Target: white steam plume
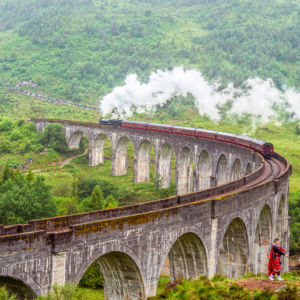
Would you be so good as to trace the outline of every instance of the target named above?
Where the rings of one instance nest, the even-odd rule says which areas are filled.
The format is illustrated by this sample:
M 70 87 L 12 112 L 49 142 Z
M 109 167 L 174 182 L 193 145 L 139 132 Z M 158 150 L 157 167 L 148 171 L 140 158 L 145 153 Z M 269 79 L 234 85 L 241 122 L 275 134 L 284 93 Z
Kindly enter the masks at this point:
M 128 75 L 123 86 L 117 87 L 109 94 L 104 97 L 100 104 L 100 109 L 104 115 L 116 110 L 120 115 L 131 115 L 133 106 L 137 107 L 138 111 L 142 111 L 146 109 L 151 109 L 158 105 L 162 105 L 174 95 L 180 95 L 185 96 L 189 93 L 193 95 L 200 114 L 205 114 L 214 120 L 219 120 L 220 118 L 217 105 L 223 105 L 228 101 L 232 101 L 232 107 L 229 113 L 234 113 L 241 115 L 245 113 L 249 113 L 256 117 L 260 117 L 261 122 L 267 122 L 272 118 L 277 116 L 277 112 L 273 109 L 274 105 L 280 107 L 285 105 L 288 112 L 294 115 L 294 119 L 300 120 L 300 94 L 292 89 L 286 89 L 282 91 L 275 87 L 271 79 L 267 80 L 263 80 L 259 78 L 252 78 L 243 83 L 249 88 L 245 89 L 235 89 L 231 83 L 223 91 L 217 91 L 218 83 L 213 84 L 206 81 L 200 72 L 196 70 L 186 70 L 182 67 L 177 67 L 170 71 L 159 71 L 151 73 L 148 83 L 141 83 L 135 74 Z

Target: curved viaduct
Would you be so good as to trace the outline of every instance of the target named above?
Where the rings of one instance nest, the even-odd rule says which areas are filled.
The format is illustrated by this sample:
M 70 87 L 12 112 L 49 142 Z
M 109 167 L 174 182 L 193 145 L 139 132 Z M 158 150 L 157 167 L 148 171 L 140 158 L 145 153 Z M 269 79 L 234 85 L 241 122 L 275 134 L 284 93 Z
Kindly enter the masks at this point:
M 112 175 L 117 176 L 125 174 L 127 165 L 126 156 L 128 144 L 132 142 L 135 151 L 134 170 L 134 180 L 140 182 L 149 181 L 150 150 L 153 146 L 155 153 L 155 169 L 162 177 L 163 187 L 167 187 L 171 180 L 171 155 L 175 153 L 177 195 L 169 198 L 136 205 L 72 215 L 30 221 L 26 224 L 7 226 L 0 226 L 0 278 L 21 281 L 34 295 L 45 295 L 53 283 L 63 284 L 67 281 L 78 283 L 90 264 L 96 261 L 103 276 L 106 299 L 143 299 L 155 295 L 160 274 L 166 258 L 169 257 L 171 281 L 182 278 L 195 278 L 201 274 L 211 277 L 218 272 L 235 278 L 248 272 L 263 273 L 267 272 L 267 258 L 264 240 L 272 240 L 275 236 L 281 238 L 284 247 L 288 250 L 289 240 L 288 207 L 289 177 L 291 173 L 291 165 L 278 153 L 268 160 L 248 149 L 220 142 L 179 135 L 100 125 L 96 124 L 57 120 L 46 120 L 34 119 L 38 130 L 43 130 L 47 124 L 60 122 L 65 128 L 67 141 L 69 148 L 78 148 L 82 134 L 87 136 L 90 144 L 89 164 L 93 166 L 103 162 L 103 147 L 105 139 L 109 138 L 112 144 Z M 283 267 L 286 272 L 289 266 L 285 260 Z

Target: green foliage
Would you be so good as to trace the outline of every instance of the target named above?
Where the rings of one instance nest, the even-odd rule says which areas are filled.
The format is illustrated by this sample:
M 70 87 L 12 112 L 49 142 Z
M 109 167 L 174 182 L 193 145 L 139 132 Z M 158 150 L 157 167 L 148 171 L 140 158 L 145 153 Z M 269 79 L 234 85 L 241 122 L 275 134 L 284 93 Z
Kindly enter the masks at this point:
M 159 299 L 187 299 L 185 300 L 191 299 L 195 300 L 214 299 L 218 300 L 225 299 L 241 299 L 245 300 L 247 299 L 251 299 L 250 293 L 240 286 L 234 283 L 228 284 L 228 280 L 224 281 L 215 281 L 214 283 L 208 279 L 204 276 L 202 276 L 197 279 L 192 281 L 187 280 L 183 280 L 172 287 L 167 286 L 165 290 L 156 297 L 151 297 L 152 300 Z
M 63 125 L 59 124 L 50 124 L 45 127 L 45 128 L 40 137 L 39 142 L 43 145 L 48 148 L 51 148 L 59 153 L 65 153 L 69 151 L 66 141 L 65 133 Z
M 0 223 L 7 225 L 12 224 L 23 223 L 29 220 L 34 219 L 52 216 L 54 216 L 56 212 L 55 206 L 52 200 L 49 187 L 45 184 L 45 180 L 43 177 L 39 176 L 33 178 L 32 173 L 26 176 L 22 176 L 19 172 L 13 173 L 8 170 L 8 166 L 5 167 L 2 178 L 2 182 L 0 186 Z
M 60 286 L 56 284 L 52 286 L 52 288 L 50 292 L 44 297 L 40 297 L 36 299 L 40 300 L 82 300 L 84 299 L 80 293 L 76 290 L 76 286 L 70 283 L 66 283 L 64 286 Z
M 300 188 L 297 192 L 293 192 L 290 194 L 289 205 L 289 213 L 292 219 L 291 220 L 291 227 L 290 238 L 291 236 L 290 245 L 290 251 L 292 255 L 295 254 L 300 253 Z
M 299 295 L 297 295 L 297 287 L 295 286 L 287 286 L 287 287 L 283 289 L 278 292 L 278 299 L 281 300 L 286 300 L 286 299 L 290 300 L 294 300 L 299 299 Z
M 32 79 L 40 84 L 42 89 L 78 101 L 95 102 L 95 98 L 106 93 L 116 86 L 122 84 L 128 73 L 137 73 L 139 78 L 143 81 L 147 80 L 151 72 L 158 69 L 169 69 L 177 65 L 196 68 L 202 71 L 207 78 L 214 79 L 220 77 L 226 82 L 233 82 L 238 85 L 247 78 L 257 76 L 265 78 L 273 78 L 277 85 L 289 84 L 299 86 L 299 1 L 278 1 L 224 1 L 220 0 L 208 1 L 165 1 L 127 1 L 107 0 L 85 1 L 53 0 L 42 4 L 35 0 L 27 0 L 25 4 L 17 0 L 2 0 L 0 6 L 0 41 L 1 52 L 0 59 L 0 83 L 4 79 L 14 82 L 21 80 Z
M 104 208 L 110 209 L 118 207 L 118 201 L 114 198 L 112 194 L 111 194 L 105 199 L 104 204 Z
M 79 212 L 78 203 L 79 202 L 77 197 L 75 196 L 73 197 L 53 197 L 53 202 L 54 200 L 57 210 L 57 214 L 60 215 L 66 215 L 75 214 Z
M 90 197 L 83 199 L 82 203 L 81 201 L 81 206 L 80 210 L 84 212 L 86 211 L 99 210 L 104 208 L 105 206 L 105 202 L 103 198 L 103 194 L 99 185 L 96 185 L 93 190 L 90 196 Z
M 0 287 L 0 300 L 14 300 L 18 299 L 14 296 L 9 294 L 9 293 L 6 289 L 5 287 Z
M 90 208 L 91 210 L 95 210 L 103 208 L 104 205 L 103 200 L 103 195 L 101 190 L 99 186 L 97 185 L 96 185 L 93 190 L 91 196 Z
M 95 289 L 98 288 L 103 288 L 103 282 L 102 275 L 99 269 L 97 262 L 93 262 L 89 267 L 82 277 L 79 283 L 79 286 L 84 287 Z

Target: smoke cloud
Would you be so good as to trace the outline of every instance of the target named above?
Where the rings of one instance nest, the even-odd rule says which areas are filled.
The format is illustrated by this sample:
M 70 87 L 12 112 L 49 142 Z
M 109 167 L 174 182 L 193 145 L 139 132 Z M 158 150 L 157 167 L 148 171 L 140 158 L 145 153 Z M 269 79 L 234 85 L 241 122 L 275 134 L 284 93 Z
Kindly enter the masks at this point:
M 189 93 L 194 96 L 196 105 L 200 114 L 208 115 L 212 119 L 218 121 L 220 118 L 219 111 L 217 107 L 231 101 L 232 105 L 228 113 L 233 113 L 240 116 L 246 113 L 251 114 L 262 122 L 268 122 L 270 119 L 278 117 L 278 110 L 283 108 L 292 115 L 294 120 L 300 120 L 300 93 L 293 89 L 286 89 L 282 91 L 277 88 L 271 79 L 265 80 L 258 78 L 251 78 L 244 82 L 243 86 L 248 88 L 238 89 L 231 84 L 221 91 L 217 91 L 219 84 L 207 82 L 200 72 L 194 69 L 186 70 L 182 67 L 177 67 L 170 71 L 165 71 L 159 70 L 151 74 L 148 83 L 141 83 L 136 74 L 132 74 L 128 75 L 123 86 L 117 87 L 110 93 L 105 96 L 100 104 L 100 109 L 104 115 L 112 112 L 116 112 L 123 116 L 131 116 L 133 109 L 133 105 L 139 111 L 149 110 L 162 105 L 172 97 L 180 95 L 185 96 Z

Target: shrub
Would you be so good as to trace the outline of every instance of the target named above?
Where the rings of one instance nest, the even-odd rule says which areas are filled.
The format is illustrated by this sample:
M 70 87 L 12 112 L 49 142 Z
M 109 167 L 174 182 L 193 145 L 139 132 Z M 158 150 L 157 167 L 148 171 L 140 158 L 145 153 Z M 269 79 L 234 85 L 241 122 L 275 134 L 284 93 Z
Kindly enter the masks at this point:
M 99 288 L 103 288 L 103 282 L 102 275 L 99 269 L 97 262 L 93 262 L 84 274 L 81 279 L 79 283 L 80 286 L 94 289 Z

